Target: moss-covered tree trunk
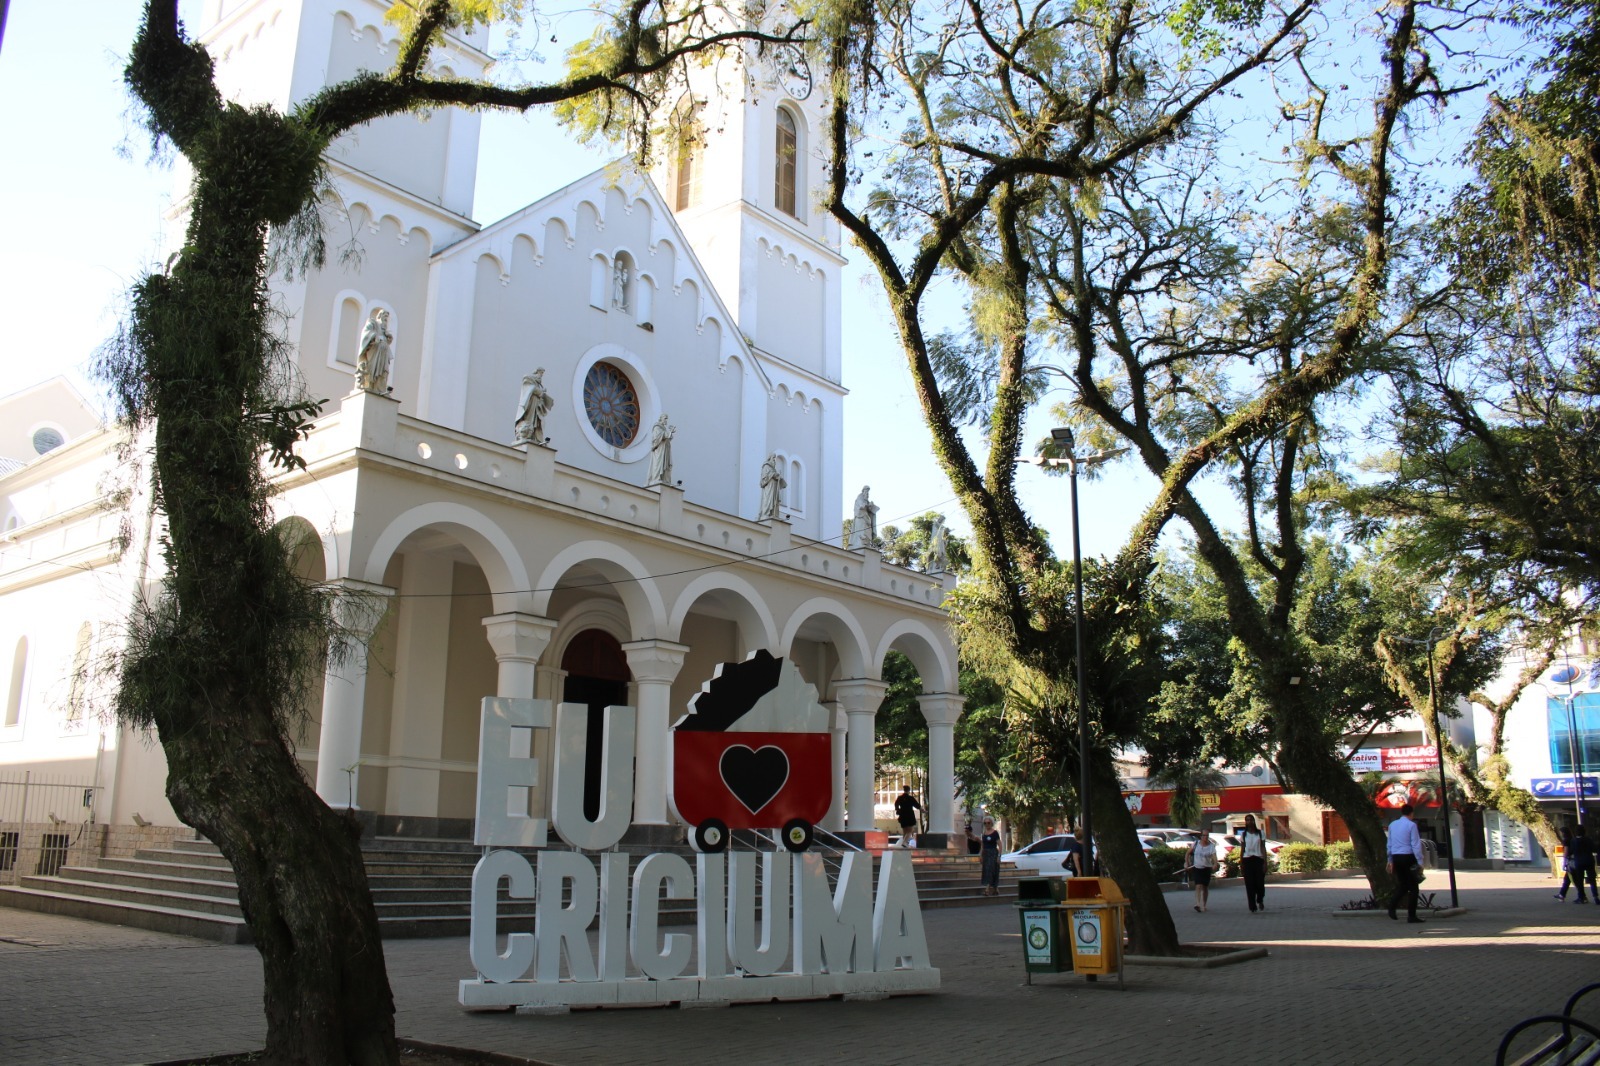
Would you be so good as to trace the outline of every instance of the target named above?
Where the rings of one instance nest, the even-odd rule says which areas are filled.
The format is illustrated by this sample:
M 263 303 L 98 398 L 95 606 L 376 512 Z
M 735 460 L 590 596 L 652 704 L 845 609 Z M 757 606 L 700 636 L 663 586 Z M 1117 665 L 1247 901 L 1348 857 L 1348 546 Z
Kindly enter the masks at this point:
M 1375 896 L 1389 893 L 1393 884 L 1386 869 L 1387 857 L 1386 833 L 1375 806 L 1358 781 L 1351 775 L 1348 764 L 1338 755 L 1327 733 L 1327 721 L 1317 710 L 1302 706 L 1292 693 L 1294 686 L 1281 686 L 1274 708 L 1273 731 L 1279 745 L 1277 759 L 1297 790 L 1332 808 L 1346 824 L 1357 860 Z
M 1091 788 L 1090 805 L 1097 844 L 1105 870 L 1130 899 L 1130 952 L 1144 955 L 1178 956 L 1182 949 L 1166 898 L 1140 845 L 1135 824 L 1122 795 L 1122 784 L 1116 773 L 1110 753 L 1098 746 L 1090 755 Z
M 154 424 L 154 485 L 167 524 L 163 584 L 135 613 L 117 697 L 124 717 L 156 727 L 168 761 L 167 795 L 179 817 L 214 842 L 233 866 L 243 911 L 263 960 L 268 1058 L 272 1062 L 377 1065 L 397 1062 L 392 999 L 354 820 L 325 806 L 297 765 L 287 738 L 289 716 L 327 647 L 329 610 L 322 594 L 297 579 L 273 526 L 262 455 L 285 459 L 294 440 L 276 432 L 288 406 L 271 331 L 265 265 L 269 230 L 314 203 L 324 139 L 283 115 L 221 103 L 205 51 L 180 39 L 171 3 L 152 2 L 128 69 L 128 82 L 148 109 L 153 130 L 173 142 L 195 167 L 185 246 L 166 274 L 153 275 L 136 287 L 128 333 L 107 366 L 130 420 Z
M 215 842 L 233 866 L 245 915 L 263 961 L 268 1056 L 274 1062 L 380 1064 L 397 1061 L 392 1002 L 374 908 L 352 818 L 330 810 L 314 792 L 290 752 L 283 723 L 297 672 L 283 669 L 294 648 L 309 639 L 297 626 L 322 614 L 292 573 L 271 523 L 260 465 L 262 408 L 268 394 L 263 344 L 265 221 L 257 204 L 234 185 L 240 172 L 306 174 L 294 137 L 262 137 L 262 116 L 234 111 L 216 132 L 210 148 L 231 165 L 199 171 L 187 249 L 171 275 L 147 282 L 137 303 L 135 329 L 148 337 L 144 350 L 155 430 L 155 476 L 168 525 L 164 600 L 152 609 L 148 642 L 131 651 L 124 691 L 148 705 L 169 762 L 167 793 L 180 818 Z
M 234 867 L 244 912 L 263 959 L 269 1060 L 290 1063 L 395 1063 L 394 1009 L 354 819 L 327 808 L 298 768 L 287 738 L 292 715 L 337 633 L 328 597 L 297 579 L 273 526 L 263 462 L 296 466 L 293 448 L 314 406 L 292 395 L 293 374 L 273 328 L 267 282 L 268 240 L 304 235 L 304 263 L 319 263 L 316 213 L 325 151 L 336 136 L 377 118 L 451 105 L 513 109 L 603 96 L 601 111 L 646 100 L 667 83 L 658 77 L 683 58 L 743 40 L 789 41 L 799 26 L 769 32 L 722 25 L 715 10 L 643 2 L 621 5 L 561 80 L 518 87 L 428 73 L 427 58 L 446 32 L 531 9 L 531 4 L 426 0 L 394 6 L 401 30 L 393 69 L 328 86 L 287 113 L 224 102 L 209 53 L 183 33 L 176 0 L 147 0 L 124 76 L 158 144 L 170 144 L 194 170 L 184 247 L 165 271 L 138 284 L 126 332 L 108 351 L 104 366 L 129 424 L 155 426 L 153 485 L 167 523 L 162 586 L 133 612 L 117 698 L 122 718 L 157 730 L 169 762 L 168 795 L 179 817 L 215 842 Z
M 388 1065 L 397 1061 L 392 996 L 383 957 L 378 924 L 358 844 L 359 828 L 353 817 L 330 810 L 308 786 L 263 708 L 247 708 L 248 696 L 235 701 L 225 729 L 196 729 L 185 735 L 161 729 L 169 765 L 168 796 L 181 818 L 216 843 L 233 867 L 241 904 L 262 958 L 268 1060 L 275 1063 Z

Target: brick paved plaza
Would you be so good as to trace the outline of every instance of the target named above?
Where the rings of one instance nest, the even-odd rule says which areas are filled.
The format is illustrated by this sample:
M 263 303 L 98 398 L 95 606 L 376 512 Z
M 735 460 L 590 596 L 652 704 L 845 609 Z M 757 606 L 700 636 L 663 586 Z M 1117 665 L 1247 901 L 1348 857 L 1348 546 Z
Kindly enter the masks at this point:
M 1469 872 L 1459 878 L 1466 914 L 1413 927 L 1378 916 L 1336 917 L 1329 912 L 1364 890 L 1360 880 L 1336 879 L 1271 884 L 1265 914 L 1248 914 L 1238 886 L 1220 886 L 1206 915 L 1194 913 L 1187 893 L 1168 896 L 1184 940 L 1266 946 L 1271 957 L 1211 970 L 1131 966 L 1126 992 L 1066 975 L 1023 979 L 1016 917 L 1010 906 L 932 911 L 925 915 L 933 961 L 944 972 L 942 993 L 880 1002 L 822 1002 L 705 1009 L 584 1012 L 555 1016 L 463 1013 L 456 1005 L 456 981 L 471 974 L 464 939 L 390 941 L 387 950 L 401 1037 L 523 1056 L 562 1066 L 608 1063 L 1093 1063 L 1111 1066 L 1185 1066 L 1193 1061 L 1426 1066 L 1489 1063 L 1502 1031 L 1522 1017 L 1555 1009 L 1583 982 L 1600 979 L 1600 907 L 1555 902 L 1549 877 L 1524 872 Z M 256 950 L 0 908 L 0 1062 L 9 1066 L 138 1063 L 259 1048 L 264 1036 Z M 1444 890 L 1444 874 L 1430 873 L 1429 890 Z

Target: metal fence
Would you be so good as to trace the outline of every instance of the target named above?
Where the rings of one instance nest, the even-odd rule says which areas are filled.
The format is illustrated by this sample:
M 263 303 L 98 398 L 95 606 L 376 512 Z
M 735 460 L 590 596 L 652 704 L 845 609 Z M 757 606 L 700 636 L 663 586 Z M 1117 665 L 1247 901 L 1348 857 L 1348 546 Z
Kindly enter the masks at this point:
M 82 781 L 57 778 L 25 771 L 0 775 L 0 883 L 17 883 L 20 877 L 31 875 L 55 876 L 66 863 L 73 848 L 96 821 L 96 786 Z

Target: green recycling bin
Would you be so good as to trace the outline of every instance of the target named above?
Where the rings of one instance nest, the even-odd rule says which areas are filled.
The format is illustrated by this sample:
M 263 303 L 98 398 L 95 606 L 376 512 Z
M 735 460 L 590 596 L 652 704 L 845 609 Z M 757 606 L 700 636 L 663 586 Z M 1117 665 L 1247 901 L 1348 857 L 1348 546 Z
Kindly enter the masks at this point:
M 1017 883 L 1017 898 L 1014 904 L 1019 916 L 1023 943 L 1025 968 L 1029 984 L 1033 973 L 1057 973 L 1073 970 L 1073 963 L 1067 927 L 1067 909 L 1062 902 L 1065 898 L 1065 884 L 1061 878 L 1020 879 Z

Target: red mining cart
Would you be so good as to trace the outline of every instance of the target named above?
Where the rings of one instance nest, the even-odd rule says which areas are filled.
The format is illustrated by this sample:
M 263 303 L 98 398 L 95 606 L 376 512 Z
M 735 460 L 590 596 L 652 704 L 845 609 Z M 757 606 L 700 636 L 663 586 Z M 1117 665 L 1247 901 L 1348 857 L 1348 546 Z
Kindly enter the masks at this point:
M 700 730 L 673 729 L 673 804 L 679 818 L 691 827 L 690 841 L 698 852 L 721 852 L 726 848 L 730 829 L 778 829 L 788 850 L 800 853 L 812 844 L 814 826 L 827 813 L 832 797 L 831 737 L 828 733 Z

